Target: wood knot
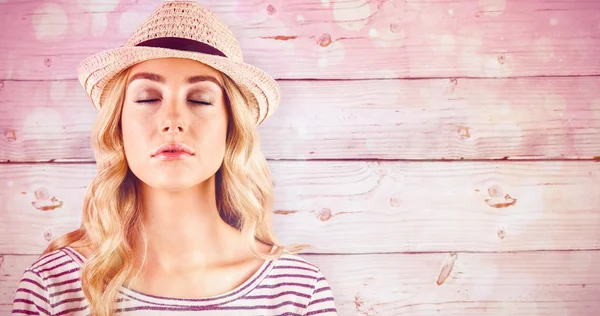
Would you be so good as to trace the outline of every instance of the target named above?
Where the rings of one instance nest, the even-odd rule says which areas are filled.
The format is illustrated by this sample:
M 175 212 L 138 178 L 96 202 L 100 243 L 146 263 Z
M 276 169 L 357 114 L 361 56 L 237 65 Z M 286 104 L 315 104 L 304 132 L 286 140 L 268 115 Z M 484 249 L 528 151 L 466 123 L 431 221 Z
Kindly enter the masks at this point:
M 401 194 L 398 193 L 393 195 L 390 198 L 390 205 L 393 207 L 399 207 L 402 203 L 402 201 Z
M 470 136 L 469 127 L 461 126 L 460 125 L 457 129 L 457 132 L 460 138 L 462 139 L 466 139 L 470 138 Z
M 9 142 L 13 142 L 17 140 L 16 134 L 16 130 L 9 128 L 5 128 L 3 132 L 4 136 L 5 139 Z
M 488 194 L 492 197 L 501 197 L 503 194 L 503 192 L 500 186 L 496 185 L 494 185 L 488 188 Z
M 278 35 L 280 36 L 268 37 L 263 37 L 266 38 L 272 38 L 276 40 L 287 41 L 292 39 L 296 39 L 298 37 L 296 36 L 292 36 Z
M 457 254 L 455 253 L 451 253 L 446 259 L 443 265 L 437 280 L 436 282 L 439 286 L 440 285 L 444 284 L 447 279 L 452 271 L 455 262 L 457 258 Z
M 516 204 L 517 200 L 513 198 L 508 194 L 503 194 L 501 187 L 497 185 L 494 185 L 488 188 L 488 193 L 491 198 L 485 200 L 488 205 L 495 208 L 505 208 Z
M 330 34 L 326 33 L 324 33 L 317 39 L 317 43 L 322 47 L 327 47 L 331 42 L 331 38 Z
M 319 212 L 318 217 L 321 221 L 326 221 L 330 219 L 332 217 L 331 210 L 327 208 L 324 208 Z
M 399 33 L 401 28 L 400 21 L 400 19 L 394 19 L 390 24 L 390 31 L 393 33 Z
M 513 198 L 509 195 L 507 194 L 502 198 L 498 198 L 486 199 L 486 201 L 491 207 L 498 208 L 504 208 L 515 205 L 517 201 L 518 200 Z
M 364 300 L 361 298 L 359 293 L 357 293 L 354 298 L 355 308 L 359 311 L 364 304 Z
M 53 210 L 62 206 L 64 201 L 60 201 L 54 196 L 51 197 L 46 188 L 40 188 L 34 191 L 35 196 L 37 200 L 31 203 L 35 208 L 39 210 L 46 211 Z
M 275 210 L 274 213 L 276 214 L 283 215 L 294 214 L 298 212 L 295 210 Z
M 44 232 L 44 237 L 47 241 L 51 241 L 52 239 L 52 234 L 51 230 L 46 230 L 48 231 Z
M 49 196 L 48 192 L 46 188 L 37 188 L 39 189 L 35 190 L 35 195 L 36 199 L 40 200 L 44 200 L 49 198 Z
M 505 63 L 506 59 L 507 58 L 503 55 L 500 55 L 496 58 L 498 59 L 498 63 L 502 65 Z
M 497 234 L 500 239 L 504 239 L 506 234 L 504 229 L 502 228 L 503 229 L 499 229 L 497 233 Z
M 44 61 L 44 63 L 46 67 L 50 67 L 52 64 L 52 59 L 50 58 L 45 58 Z
M 269 4 L 266 9 L 268 14 L 271 15 L 275 14 L 276 12 L 276 10 L 274 6 L 270 4 Z

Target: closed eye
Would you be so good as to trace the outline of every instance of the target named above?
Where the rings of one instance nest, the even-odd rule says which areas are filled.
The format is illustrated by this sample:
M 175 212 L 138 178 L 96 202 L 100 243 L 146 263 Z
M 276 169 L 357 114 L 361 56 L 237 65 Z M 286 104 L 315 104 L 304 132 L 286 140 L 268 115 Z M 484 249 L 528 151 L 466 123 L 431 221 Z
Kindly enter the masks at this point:
M 188 101 L 195 104 L 209 105 L 213 105 L 211 103 L 203 101 L 189 100 Z
M 145 100 L 141 100 L 135 101 L 137 103 L 152 103 L 160 100 L 158 99 L 149 99 Z
M 137 103 L 153 103 L 161 100 L 159 99 L 149 99 L 145 100 L 141 100 L 135 101 Z M 208 102 L 192 100 L 187 100 L 191 103 L 195 104 L 208 105 L 212 105 L 212 104 Z

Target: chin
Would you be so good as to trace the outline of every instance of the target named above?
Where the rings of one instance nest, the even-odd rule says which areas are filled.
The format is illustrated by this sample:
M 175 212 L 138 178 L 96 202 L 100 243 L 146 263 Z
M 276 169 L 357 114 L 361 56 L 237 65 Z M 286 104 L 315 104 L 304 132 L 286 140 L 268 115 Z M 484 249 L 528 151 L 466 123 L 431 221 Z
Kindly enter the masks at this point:
M 158 181 L 154 180 L 154 181 L 145 182 L 146 185 L 154 189 L 174 192 L 179 191 L 184 191 L 197 186 L 200 182 L 175 181 L 172 179 L 169 181 Z
M 201 168 L 189 166 L 182 168 L 166 168 L 154 166 L 143 166 L 145 167 L 131 169 L 137 178 L 147 186 L 156 189 L 171 191 L 182 191 L 199 185 L 210 179 L 218 170 L 218 167 L 214 172 L 210 172 L 205 168 Z

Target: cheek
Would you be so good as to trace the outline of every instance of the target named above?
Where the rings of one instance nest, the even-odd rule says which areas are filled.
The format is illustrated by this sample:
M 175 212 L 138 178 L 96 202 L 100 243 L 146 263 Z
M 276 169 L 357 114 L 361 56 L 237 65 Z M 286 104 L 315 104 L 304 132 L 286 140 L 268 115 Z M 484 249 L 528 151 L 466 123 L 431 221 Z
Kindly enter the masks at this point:
M 125 149 L 125 153 L 129 161 L 135 161 L 138 156 L 146 154 L 146 134 L 149 130 L 144 122 L 140 121 L 136 119 L 127 118 L 122 122 L 123 141 Z
M 226 138 L 227 128 L 226 123 L 213 121 L 208 124 L 200 124 L 199 137 L 201 150 L 209 154 L 216 159 L 222 159 L 226 145 Z

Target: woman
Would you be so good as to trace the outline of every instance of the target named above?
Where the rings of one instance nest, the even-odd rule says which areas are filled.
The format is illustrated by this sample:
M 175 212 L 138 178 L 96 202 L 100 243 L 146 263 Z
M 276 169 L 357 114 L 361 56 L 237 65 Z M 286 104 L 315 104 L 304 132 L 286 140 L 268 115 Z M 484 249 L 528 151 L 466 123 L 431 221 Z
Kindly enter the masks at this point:
M 81 228 L 53 241 L 38 260 L 25 270 L 15 296 L 12 314 L 43 315 L 186 315 L 190 314 L 233 315 L 337 315 L 332 292 L 319 268 L 296 254 L 307 245 L 282 247 L 273 235 L 270 215 L 273 202 L 273 189 L 268 164 L 260 151 L 256 127 L 276 110 L 280 100 L 278 84 L 264 72 L 243 62 L 239 45 L 231 32 L 211 11 L 190 1 L 167 1 L 151 14 L 124 46 L 88 57 L 78 66 L 79 79 L 99 113 L 92 130 L 92 143 L 99 172 L 87 189 Z

